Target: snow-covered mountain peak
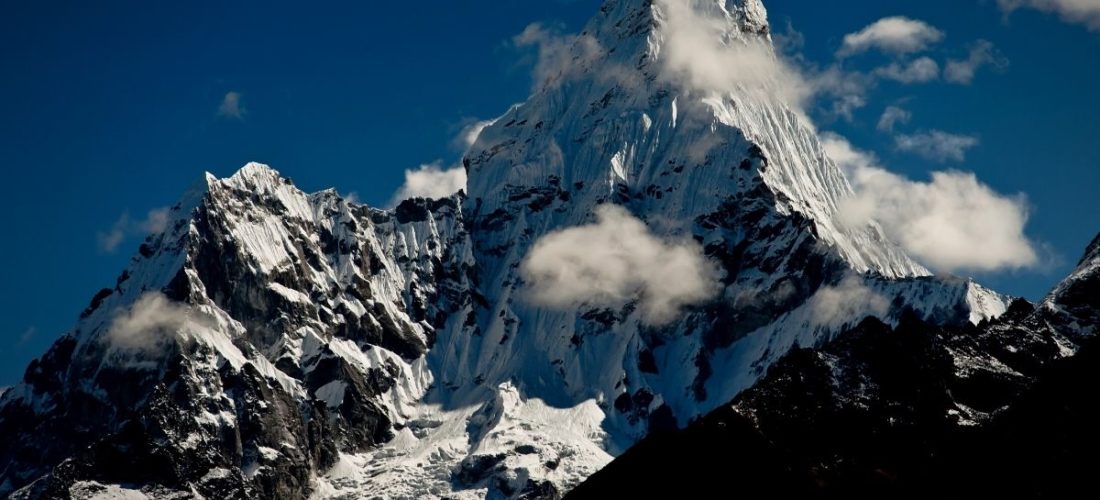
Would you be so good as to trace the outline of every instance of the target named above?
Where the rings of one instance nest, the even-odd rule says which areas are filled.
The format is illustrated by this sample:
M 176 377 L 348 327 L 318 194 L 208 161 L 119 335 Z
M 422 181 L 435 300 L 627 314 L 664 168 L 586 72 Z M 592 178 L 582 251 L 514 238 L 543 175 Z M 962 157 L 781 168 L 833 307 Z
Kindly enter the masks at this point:
M 268 165 L 257 162 L 248 162 L 236 172 L 232 175 L 224 180 L 224 182 L 243 186 L 245 185 L 257 187 L 282 184 L 287 181 L 274 169 Z
M 249 162 L 228 178 L 219 179 L 207 174 L 207 187 L 215 200 L 221 197 L 215 193 L 230 192 L 235 199 L 242 200 L 251 199 L 256 202 L 279 203 L 291 213 L 296 216 L 306 218 L 311 217 L 306 194 L 300 191 L 291 181 L 269 166 L 256 162 Z
M 846 227 L 837 215 L 839 203 L 853 192 L 842 172 L 827 155 L 813 127 L 785 101 L 774 81 L 784 75 L 766 71 L 776 61 L 767 36 L 765 9 L 758 1 L 609 0 L 573 43 L 569 56 L 553 60 L 556 71 L 525 104 L 517 106 L 484 130 L 467 155 L 469 209 L 491 214 L 513 197 L 538 191 L 538 205 L 546 204 L 556 196 L 570 196 L 575 225 L 591 214 L 595 205 L 607 201 L 630 205 L 635 214 L 660 213 L 663 220 L 682 222 L 667 226 L 682 234 L 690 220 L 718 209 L 731 194 L 750 191 L 762 183 L 776 210 L 783 214 L 797 213 L 811 221 L 821 242 L 834 247 L 856 272 L 874 272 L 888 277 L 919 276 L 931 274 L 903 253 L 877 226 Z M 744 57 L 752 61 L 749 67 L 736 67 Z M 764 76 L 743 77 L 759 70 Z
M 827 157 L 814 129 L 780 98 L 738 80 L 720 92 L 695 88 L 731 75 L 695 74 L 693 46 L 721 60 L 729 48 L 754 42 L 770 51 L 764 6 L 757 0 L 608 0 L 566 53 L 541 65 L 544 80 L 529 98 L 484 129 L 465 157 L 468 196 L 405 200 L 389 211 L 352 204 L 330 189 L 307 195 L 268 166 L 252 162 L 225 180 L 209 175 L 174 208 L 169 229 L 148 239 L 115 285 L 98 293 L 74 332 L 35 364 L 24 383 L 3 395 L 0 463 L 20 472 L 0 494 L 38 478 L 62 458 L 92 467 L 145 439 L 182 443 L 156 464 L 190 463 L 183 473 L 169 467 L 163 483 L 217 497 L 231 490 L 266 497 L 299 496 L 310 490 L 322 496 L 550 496 L 577 483 L 652 429 L 684 424 L 749 387 L 792 347 L 820 345 L 871 314 L 891 323 L 910 310 L 932 323 L 976 322 L 1004 311 L 1004 298 L 965 280 L 932 278 L 874 227 L 846 228 L 836 221 L 837 202 L 852 192 L 839 168 Z M 653 326 L 643 315 L 649 295 L 630 286 L 612 303 L 568 297 L 553 306 L 533 300 L 524 262 L 545 236 L 590 224 L 608 203 L 644 244 L 673 244 L 707 263 L 715 293 L 668 309 L 672 317 Z M 109 342 L 72 342 L 104 338 L 118 319 L 150 304 L 187 315 L 155 329 L 196 331 L 162 358 L 120 362 Z M 658 258 L 593 263 L 639 274 L 669 263 Z M 32 436 L 41 423 L 51 429 L 87 429 L 40 445 Z M 104 450 L 77 453 L 102 435 L 112 436 Z M 203 315 L 202 328 L 177 328 L 196 310 Z M 140 370 L 140 388 L 117 388 Z

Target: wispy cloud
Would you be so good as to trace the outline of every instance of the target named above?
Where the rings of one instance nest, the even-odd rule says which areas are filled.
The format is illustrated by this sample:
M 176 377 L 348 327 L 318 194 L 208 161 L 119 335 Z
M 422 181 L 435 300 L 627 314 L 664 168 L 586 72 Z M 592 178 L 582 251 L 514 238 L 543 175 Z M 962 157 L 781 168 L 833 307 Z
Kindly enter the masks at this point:
M 921 57 L 907 63 L 894 62 L 882 67 L 875 69 L 874 74 L 879 77 L 896 81 L 907 84 L 920 83 L 924 83 L 939 79 L 940 69 L 938 63 L 929 57 Z
M 232 119 L 243 120 L 246 112 L 242 102 L 242 93 L 235 91 L 228 91 L 223 97 L 217 111 L 219 117 Z
M 536 90 L 544 86 L 553 87 L 570 78 L 603 55 L 604 51 L 596 39 L 589 35 L 564 35 L 558 29 L 546 26 L 540 23 L 532 23 L 511 40 L 516 47 L 536 47 L 537 57 L 533 72 L 533 85 Z
M 892 133 L 896 125 L 908 123 L 912 117 L 912 113 L 900 107 L 891 105 L 885 108 L 877 124 L 877 130 L 888 133 Z
M 691 240 L 666 240 L 653 235 L 642 221 L 634 217 L 625 208 L 607 204 L 596 208 L 596 222 L 549 233 L 535 243 L 520 266 L 530 300 L 540 305 L 567 310 L 582 304 L 611 307 L 620 306 L 631 300 L 639 300 L 641 319 L 648 324 L 659 325 L 672 321 L 683 307 L 710 299 L 719 291 L 717 268 L 705 258 L 699 245 Z
M 931 130 L 912 134 L 900 134 L 895 137 L 895 147 L 900 151 L 912 153 L 927 159 L 940 162 L 954 161 L 959 162 L 964 161 L 967 151 L 980 143 L 976 137 L 971 136 L 954 134 L 938 130 Z
M 944 69 L 944 78 L 949 82 L 968 85 L 972 82 L 977 72 L 981 67 L 989 65 L 997 69 L 1002 69 L 1007 67 L 1009 63 L 1007 59 L 999 53 L 991 42 L 984 40 L 979 40 L 973 44 L 967 58 L 959 60 L 955 59 L 949 60 Z
M 1068 22 L 1083 24 L 1089 29 L 1095 31 L 1100 31 L 1100 1 L 1094 0 L 996 0 L 1002 11 L 1009 13 L 1022 8 L 1029 8 L 1057 14 L 1064 20 Z
M 922 21 L 900 16 L 894 16 L 880 19 L 858 31 L 845 35 L 841 46 L 836 55 L 841 58 L 848 57 L 874 49 L 896 55 L 904 55 L 919 52 L 940 41 L 944 38 L 943 32 L 932 26 Z
M 825 101 L 825 110 L 830 115 L 852 121 L 854 112 L 867 104 L 867 96 L 870 91 L 877 83 L 876 75 L 843 69 L 838 65 L 833 65 L 821 70 L 813 68 L 805 68 L 806 79 L 813 94 L 817 98 Z
M 150 210 L 143 219 L 133 220 L 128 212 L 123 212 L 109 230 L 97 232 L 97 243 L 100 251 L 107 253 L 114 253 L 127 237 L 138 235 L 156 234 L 164 231 L 169 221 L 170 207 L 161 207 Z
M 22 346 L 26 344 L 38 335 L 38 329 L 34 326 L 30 326 L 24 330 L 19 336 L 16 342 L 16 346 Z
M 1028 205 L 1023 195 L 1005 196 L 978 181 L 974 174 L 955 171 L 932 172 L 930 183 L 913 181 L 883 169 L 872 154 L 857 150 L 846 139 L 834 134 L 825 134 L 822 141 L 828 153 L 845 171 L 856 194 L 842 204 L 840 214 L 844 224 L 859 226 L 876 220 L 891 239 L 920 261 L 940 271 L 954 272 L 962 270 L 990 271 L 1034 266 L 1038 259 L 1035 245 L 1025 235 L 1024 230 L 1028 217 Z

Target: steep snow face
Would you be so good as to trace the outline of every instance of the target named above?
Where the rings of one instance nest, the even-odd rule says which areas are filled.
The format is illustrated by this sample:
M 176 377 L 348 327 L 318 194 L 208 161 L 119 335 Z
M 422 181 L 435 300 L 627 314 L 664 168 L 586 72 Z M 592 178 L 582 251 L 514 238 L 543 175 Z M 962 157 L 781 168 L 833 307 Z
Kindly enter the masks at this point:
M 490 214 L 518 194 L 540 189 L 544 196 L 560 188 L 572 197 L 573 223 L 579 223 L 593 204 L 611 200 L 614 194 L 635 198 L 639 216 L 651 212 L 682 224 L 670 230 L 680 230 L 696 216 L 713 211 L 757 175 L 774 198 L 775 212 L 785 215 L 796 212 L 812 220 L 818 239 L 835 249 L 857 272 L 871 271 L 889 277 L 922 276 L 930 273 L 907 257 L 874 227 L 846 228 L 836 219 L 838 202 L 853 193 L 838 166 L 826 156 L 814 128 L 773 93 L 752 90 L 719 92 L 696 90 L 666 76 L 667 13 L 661 13 L 661 2 L 606 1 L 599 14 L 583 31 L 558 75 L 546 80 L 528 102 L 514 108 L 482 132 L 468 158 L 469 178 L 467 207 L 482 215 Z M 718 35 L 731 45 L 770 45 L 765 10 L 759 1 L 692 1 L 701 15 L 725 25 Z M 768 168 L 754 168 L 742 178 L 729 172 L 748 158 L 751 147 Z

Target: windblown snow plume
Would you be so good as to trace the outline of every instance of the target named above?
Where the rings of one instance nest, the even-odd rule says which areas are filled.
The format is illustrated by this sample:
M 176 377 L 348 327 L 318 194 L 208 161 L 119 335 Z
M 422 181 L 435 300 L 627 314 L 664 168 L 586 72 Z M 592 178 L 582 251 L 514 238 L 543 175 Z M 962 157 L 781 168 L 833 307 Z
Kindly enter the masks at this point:
M 597 223 L 565 229 L 548 234 L 536 242 L 520 267 L 533 302 L 553 308 L 570 308 L 581 304 L 617 306 L 639 297 L 642 321 L 658 326 L 673 320 L 682 307 L 709 299 L 717 293 L 717 270 L 703 255 L 700 247 L 692 241 L 665 241 L 651 234 L 646 225 L 618 205 L 602 205 L 596 209 Z
M 189 323 L 189 310 L 186 306 L 172 302 L 160 292 L 148 292 L 143 295 L 127 310 L 118 310 L 105 337 L 115 346 L 128 349 L 156 351 Z

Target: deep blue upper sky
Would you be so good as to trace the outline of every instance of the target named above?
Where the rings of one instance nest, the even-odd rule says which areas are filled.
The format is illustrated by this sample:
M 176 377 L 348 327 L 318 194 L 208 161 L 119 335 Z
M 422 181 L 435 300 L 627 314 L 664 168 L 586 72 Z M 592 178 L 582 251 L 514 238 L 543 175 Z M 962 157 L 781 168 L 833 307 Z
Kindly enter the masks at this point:
M 384 204 L 401 183 L 404 169 L 435 160 L 454 161 L 453 137 L 470 119 L 496 116 L 529 93 L 531 55 L 508 44 L 511 37 L 536 20 L 574 32 L 597 10 L 599 1 L 450 0 L 434 2 L 351 2 L 319 8 L 296 2 L 278 6 L 223 1 L 185 8 L 165 2 L 82 3 L 68 6 L 38 2 L 6 3 L 0 12 L 0 161 L 3 166 L 3 290 L 0 294 L 0 386 L 17 381 L 27 363 L 71 325 L 97 289 L 112 285 L 142 237 L 128 233 L 116 253 L 101 252 L 96 233 L 109 231 L 124 211 L 139 219 L 152 208 L 169 205 L 207 170 L 224 177 L 251 160 L 269 163 L 309 192 L 331 186 L 371 204 Z M 1033 209 L 1027 233 L 1048 249 L 1039 268 L 977 276 L 997 290 L 1038 299 L 1065 273 L 1100 227 L 1100 91 L 1100 34 L 1048 14 L 1021 10 L 1007 20 L 992 1 L 929 0 L 924 2 L 853 0 L 836 2 L 768 1 L 773 28 L 782 33 L 788 22 L 804 36 L 807 60 L 828 64 L 844 35 L 887 15 L 904 15 L 926 21 L 948 34 L 931 55 L 939 60 L 962 56 L 977 38 L 990 40 L 1011 63 L 1004 71 L 981 70 L 971 86 L 880 84 L 850 122 L 817 116 L 819 127 L 839 131 L 861 148 L 875 151 L 890 168 L 920 180 L 945 166 L 894 151 L 892 138 L 874 129 L 884 106 L 900 102 L 913 113 L 910 129 L 938 129 L 977 136 L 981 141 L 956 168 L 972 171 L 1001 193 L 1026 193 Z M 239 92 L 244 119 L 220 117 L 217 110 L 227 92 Z M 852 61 L 853 65 L 878 63 L 872 56 Z

